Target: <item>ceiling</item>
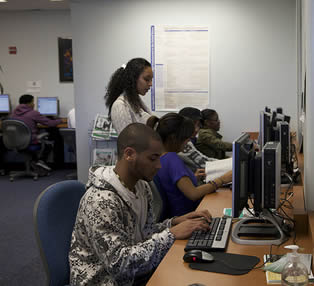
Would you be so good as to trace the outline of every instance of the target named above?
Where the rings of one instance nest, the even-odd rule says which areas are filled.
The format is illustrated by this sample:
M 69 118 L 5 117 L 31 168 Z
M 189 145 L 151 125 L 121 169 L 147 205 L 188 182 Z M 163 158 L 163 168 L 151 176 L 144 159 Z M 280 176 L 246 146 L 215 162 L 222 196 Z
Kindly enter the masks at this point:
M 0 2 L 0 11 L 25 10 L 65 10 L 70 9 L 70 0 L 66 0 L 55 2 L 53 2 L 49 0 L 7 0 L 7 2 L 3 3 Z

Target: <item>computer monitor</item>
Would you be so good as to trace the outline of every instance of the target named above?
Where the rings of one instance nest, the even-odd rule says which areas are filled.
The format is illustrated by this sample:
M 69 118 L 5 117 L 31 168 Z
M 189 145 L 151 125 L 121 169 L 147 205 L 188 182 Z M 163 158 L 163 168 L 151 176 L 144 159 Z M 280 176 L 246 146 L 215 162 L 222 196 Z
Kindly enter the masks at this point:
M 233 142 L 233 151 L 232 168 L 233 172 L 232 177 L 232 217 L 239 217 L 243 209 L 248 206 L 248 201 L 249 195 L 253 192 L 252 188 L 253 168 L 253 159 L 255 154 L 253 141 L 250 138 L 249 133 L 244 133 Z
M 40 114 L 50 116 L 57 116 L 59 112 L 58 103 L 58 98 L 56 97 L 37 97 L 37 109 Z
M 291 117 L 284 114 L 282 108 L 277 108 L 276 111 L 272 111 L 267 107 L 264 109 L 270 112 L 262 111 L 260 113 L 260 126 L 259 143 L 261 150 L 267 142 L 276 141 L 281 142 L 281 153 L 282 169 L 283 173 L 282 178 L 282 184 L 290 183 L 290 178 L 285 175 L 288 174 L 292 175 L 293 171 L 292 161 L 291 163 L 292 158 L 290 150 L 291 146 L 290 139 L 290 127 L 289 123 Z
M 10 98 L 8 94 L 1 94 L 0 97 L 0 114 L 9 114 L 10 112 Z
M 242 244 L 262 245 L 281 244 L 286 238 L 281 228 L 282 222 L 277 219 L 270 208 L 278 206 L 280 191 L 280 179 L 278 179 L 278 171 L 280 175 L 279 161 L 280 163 L 280 143 L 276 142 L 267 142 L 261 153 L 255 153 L 252 141 L 246 132 L 233 142 L 233 157 L 232 200 L 232 217 L 239 217 L 242 210 L 249 207 L 249 201 L 251 201 L 251 206 L 254 210 L 250 210 L 252 217 L 250 218 L 241 219 L 236 225 L 232 234 L 232 240 L 237 243 Z
M 260 148 L 264 148 L 262 147 L 268 142 L 272 140 L 272 118 L 271 113 L 265 111 L 261 111 L 260 114 L 260 119 L 259 124 L 260 122 L 259 137 L 259 142 Z

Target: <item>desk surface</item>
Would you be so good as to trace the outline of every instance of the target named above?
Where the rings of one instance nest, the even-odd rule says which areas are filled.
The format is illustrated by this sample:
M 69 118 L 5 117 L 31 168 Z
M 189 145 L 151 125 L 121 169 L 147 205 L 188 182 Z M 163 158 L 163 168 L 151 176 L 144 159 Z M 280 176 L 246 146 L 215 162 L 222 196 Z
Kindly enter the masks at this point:
M 59 124 L 55 127 L 60 128 L 68 128 L 68 126 L 67 122 L 63 122 Z M 38 124 L 38 127 L 41 128 L 46 128 L 49 126 L 41 125 L 43 124 Z M 63 120 L 67 118 L 61 118 L 59 119 L 63 119 Z
M 265 272 L 259 269 L 250 271 L 248 274 L 236 276 L 195 270 L 189 268 L 188 263 L 184 263 L 182 258 L 184 254 L 184 248 L 186 244 L 186 240 L 177 240 L 171 248 L 154 273 L 147 285 L 151 286 L 154 285 L 158 286 L 163 285 L 183 286 L 195 283 L 200 283 L 204 285 L 267 285 L 266 280 Z M 213 216 L 222 216 L 223 208 L 232 206 L 232 192 L 229 190 L 221 190 L 219 192 L 207 195 L 202 201 L 198 209 L 202 209 L 207 208 Z M 258 256 L 262 262 L 263 255 L 270 252 L 270 246 L 257 246 L 241 245 L 234 243 L 230 240 L 226 252 L 232 253 Z M 312 253 L 313 247 L 310 234 L 297 234 L 297 244 L 305 249 L 304 253 Z M 272 254 L 283 254 L 287 252 L 282 246 L 293 244 L 291 239 L 281 246 L 272 246 Z M 296 201 L 303 199 L 303 189 L 297 188 L 293 200 Z

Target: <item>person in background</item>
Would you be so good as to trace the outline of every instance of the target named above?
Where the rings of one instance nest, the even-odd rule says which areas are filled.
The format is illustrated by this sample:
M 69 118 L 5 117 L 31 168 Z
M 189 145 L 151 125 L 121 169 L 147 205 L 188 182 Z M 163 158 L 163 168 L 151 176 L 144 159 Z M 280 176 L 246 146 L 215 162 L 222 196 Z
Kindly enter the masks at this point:
M 23 121 L 31 130 L 32 134 L 32 144 L 40 144 L 37 140 L 37 136 L 39 132 L 37 125 L 39 123 L 48 127 L 54 127 L 61 123 L 66 122 L 66 119 L 56 119 L 52 120 L 45 116 L 41 115 L 38 111 L 34 110 L 34 96 L 27 94 L 23 94 L 19 99 L 19 104 L 13 111 L 9 118 Z M 51 169 L 46 163 L 47 158 L 49 151 L 46 145 L 46 149 L 43 153 L 42 157 L 36 164 L 50 171 Z M 53 129 L 53 134 L 57 133 Z M 63 148 L 62 150 L 62 159 L 63 157 Z M 51 139 L 56 139 L 55 136 Z
M 160 223 L 155 222 L 152 205 L 152 194 L 148 182 L 152 180 L 157 171 L 161 168 L 160 157 L 163 148 L 160 136 L 152 129 L 142 123 L 133 123 L 124 128 L 117 138 L 118 161 L 115 166 L 95 166 L 91 167 L 85 195 L 81 199 L 73 232 L 69 254 L 70 270 L 70 285 L 80 286 L 85 285 L 101 286 L 106 285 L 145 285 L 153 269 L 156 268 L 176 239 L 187 239 L 194 230 L 207 230 L 211 216 L 208 210 L 188 213 L 184 216 L 168 219 Z
M 72 108 L 69 112 L 67 116 L 67 120 L 68 128 L 74 128 L 75 130 L 76 126 L 75 113 L 75 108 Z
M 222 141 L 222 136 L 218 132 L 220 128 L 220 122 L 219 117 L 216 111 L 211 109 L 205 109 L 201 111 L 203 121 L 203 125 L 199 132 L 196 145 L 196 148 L 201 152 L 207 156 L 213 158 L 222 159 L 226 159 L 226 151 L 232 151 L 232 143 Z
M 183 151 L 178 153 L 179 156 L 190 169 L 194 172 L 198 169 L 204 169 L 206 162 L 211 161 L 216 161 L 217 159 L 208 157 L 202 153 L 196 148 L 194 144 L 195 144 L 197 139 L 196 137 L 200 129 L 201 125 L 201 118 L 202 120 L 201 112 L 199 109 L 192 107 L 185 107 L 179 111 L 179 114 L 193 120 L 195 131 L 190 139 L 184 147 Z
M 177 154 L 183 151 L 184 147 L 196 131 L 192 120 L 176 113 L 168 113 L 160 118 L 152 117 L 148 120 L 147 125 L 156 130 L 162 138 L 164 149 L 160 160 L 162 167 L 158 172 L 154 181 L 157 180 L 159 186 L 166 195 L 170 210 L 169 209 L 170 216 L 183 215 L 196 209 L 201 199 L 206 195 L 215 191 L 224 184 L 231 182 L 232 178 L 232 171 L 228 172 L 222 176 L 206 184 L 198 186 L 197 180 L 205 176 L 204 169 L 199 169 L 194 173 L 185 165 L 183 161 Z
M 146 60 L 142 58 L 135 58 L 116 70 L 111 77 L 105 97 L 106 105 L 109 109 L 109 117 L 111 118 L 113 126 L 117 132 L 119 134 L 128 124 L 136 122 L 146 124 L 147 120 L 151 116 L 151 112 L 140 97 L 143 96 L 148 92 L 152 85 L 153 74 L 151 64 Z

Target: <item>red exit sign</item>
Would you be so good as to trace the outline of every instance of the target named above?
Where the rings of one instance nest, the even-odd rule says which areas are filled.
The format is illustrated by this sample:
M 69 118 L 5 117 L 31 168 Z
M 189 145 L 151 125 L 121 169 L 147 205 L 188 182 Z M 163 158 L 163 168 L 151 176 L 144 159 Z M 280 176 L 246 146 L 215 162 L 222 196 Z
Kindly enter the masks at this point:
M 17 54 L 17 50 L 16 46 L 10 46 L 9 49 L 9 54 Z

